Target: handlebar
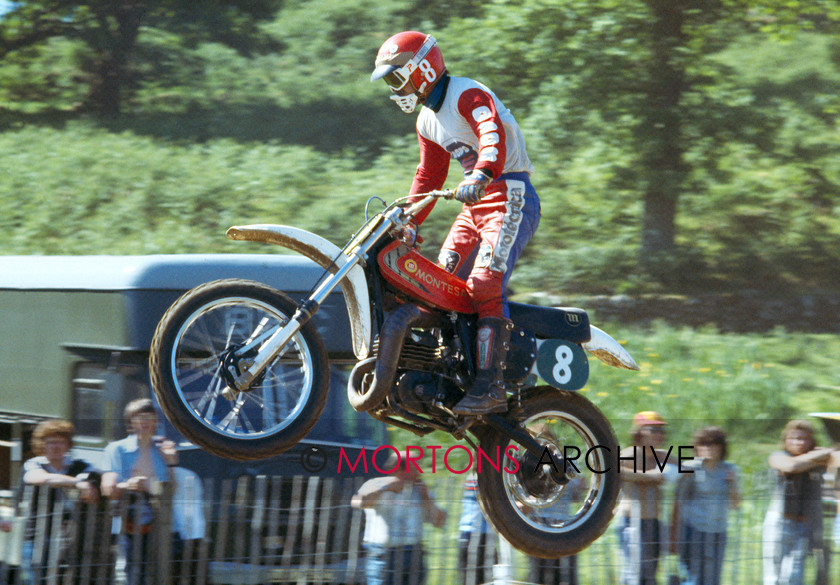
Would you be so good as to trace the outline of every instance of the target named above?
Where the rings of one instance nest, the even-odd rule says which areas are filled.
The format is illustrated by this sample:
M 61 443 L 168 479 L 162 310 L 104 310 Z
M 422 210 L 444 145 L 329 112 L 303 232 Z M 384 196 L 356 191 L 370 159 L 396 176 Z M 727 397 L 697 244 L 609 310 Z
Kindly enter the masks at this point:
M 412 195 L 411 197 L 421 197 L 423 198 L 404 209 L 404 214 L 413 216 L 415 215 L 435 199 L 440 198 L 448 199 L 450 200 L 454 198 L 454 191 L 449 189 L 442 190 L 436 190 L 425 193 Z

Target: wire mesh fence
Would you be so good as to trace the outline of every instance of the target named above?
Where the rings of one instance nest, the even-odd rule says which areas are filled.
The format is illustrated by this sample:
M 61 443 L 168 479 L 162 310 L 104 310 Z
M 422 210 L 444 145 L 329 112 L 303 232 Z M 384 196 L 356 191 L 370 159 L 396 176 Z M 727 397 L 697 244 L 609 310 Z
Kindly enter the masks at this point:
M 200 482 L 188 476 L 179 486 L 164 484 L 149 499 L 127 497 L 85 505 L 72 491 L 23 489 L 18 498 L 12 532 L 0 533 L 0 583 L 21 584 L 34 575 L 36 582 L 54 585 L 127 583 L 138 574 L 145 575 L 147 584 L 175 585 L 291 583 L 365 583 L 364 512 L 350 506 L 350 499 L 362 482 L 361 478 L 281 477 L 244 477 L 234 480 Z M 518 583 L 611 585 L 622 582 L 617 521 L 597 541 L 574 557 L 553 562 L 549 568 L 511 547 L 492 533 L 473 532 L 466 537 L 459 529 L 464 477 L 455 474 L 429 481 L 438 506 L 446 510 L 448 518 L 442 528 L 425 527 L 423 539 L 425 582 L 432 585 L 492 583 Z M 762 525 L 769 503 L 770 486 L 764 473 L 741 478 L 741 507 L 730 512 L 722 583 L 729 585 L 753 585 L 762 583 Z M 840 560 L 830 547 L 836 503 L 825 500 L 825 542 L 810 554 L 805 582 L 823 585 L 840 584 Z M 662 538 L 658 580 L 665 584 L 678 573 L 676 557 L 668 552 L 667 538 Z M 662 511 L 670 510 L 667 489 Z M 416 566 L 404 570 L 422 576 Z

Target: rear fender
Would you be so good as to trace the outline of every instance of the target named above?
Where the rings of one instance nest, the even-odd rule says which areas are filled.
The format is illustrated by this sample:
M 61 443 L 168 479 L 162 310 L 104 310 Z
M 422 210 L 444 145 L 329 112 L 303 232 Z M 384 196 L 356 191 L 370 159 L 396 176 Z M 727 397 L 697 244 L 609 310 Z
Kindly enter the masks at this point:
M 609 366 L 633 370 L 640 370 L 632 357 L 617 341 L 600 329 L 590 324 L 591 336 L 590 340 L 581 344 L 561 339 L 538 339 L 536 360 L 532 371 L 549 384 L 557 388 L 573 391 L 583 388 L 589 378 L 588 352 Z
M 640 369 L 628 351 L 608 334 L 593 325 L 590 325 L 591 333 L 591 340 L 582 344 L 583 349 L 590 353 L 605 363 L 614 367 L 638 371 Z
M 339 248 L 327 240 L 315 234 L 295 227 L 269 224 L 254 224 L 256 225 L 234 226 L 228 229 L 226 234 L 229 239 L 240 241 L 253 241 L 274 244 L 295 251 L 308 258 L 333 274 L 348 261 Z M 341 283 L 350 322 L 354 353 L 358 360 L 362 360 L 369 356 L 371 350 L 373 337 L 369 295 L 366 276 L 362 267 L 357 265 L 351 269 Z

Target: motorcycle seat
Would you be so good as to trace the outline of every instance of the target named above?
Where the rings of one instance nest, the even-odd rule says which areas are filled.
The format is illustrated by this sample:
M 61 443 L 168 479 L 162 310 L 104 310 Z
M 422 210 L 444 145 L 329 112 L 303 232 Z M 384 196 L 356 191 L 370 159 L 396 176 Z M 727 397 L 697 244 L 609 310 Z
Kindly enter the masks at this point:
M 563 308 L 544 307 L 513 302 L 508 303 L 511 320 L 519 327 L 532 332 L 537 338 L 548 339 L 562 339 L 579 344 L 589 341 L 591 336 L 589 319 L 585 309 L 562 307 Z

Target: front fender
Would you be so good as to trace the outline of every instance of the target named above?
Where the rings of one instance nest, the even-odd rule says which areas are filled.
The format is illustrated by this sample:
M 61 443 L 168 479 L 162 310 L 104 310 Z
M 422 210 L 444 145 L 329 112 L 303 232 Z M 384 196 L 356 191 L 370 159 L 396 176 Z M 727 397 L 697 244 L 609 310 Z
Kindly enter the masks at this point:
M 327 240 L 315 234 L 295 227 L 269 224 L 255 224 L 257 225 L 234 226 L 228 229 L 226 234 L 229 239 L 243 241 L 255 241 L 278 245 L 295 251 L 309 258 L 326 270 L 334 273 L 348 261 L 339 248 Z M 359 360 L 368 357 L 371 351 L 373 335 L 369 296 L 366 277 L 363 269 L 357 265 L 351 269 L 341 283 L 350 322 L 354 353 Z

